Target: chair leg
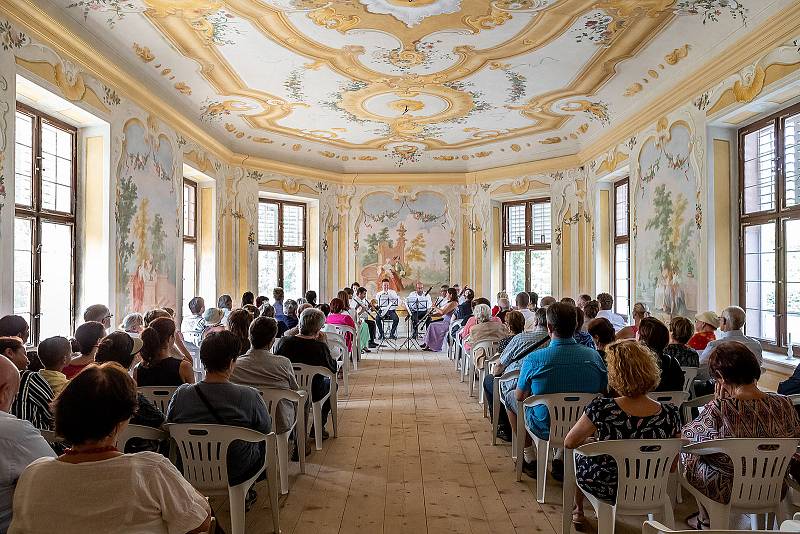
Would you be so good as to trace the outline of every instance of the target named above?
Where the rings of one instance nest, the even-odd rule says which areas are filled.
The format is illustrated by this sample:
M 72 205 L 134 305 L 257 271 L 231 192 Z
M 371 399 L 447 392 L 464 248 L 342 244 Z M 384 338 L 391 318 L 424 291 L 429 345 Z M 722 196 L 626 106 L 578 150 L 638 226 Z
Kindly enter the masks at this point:
M 273 454 L 271 458 L 268 459 L 267 472 L 267 489 L 269 497 L 271 512 L 271 516 L 273 524 L 273 532 L 276 534 L 280 534 L 279 512 L 278 493 L 278 485 L 276 482 L 277 474 L 278 476 L 276 464 L 277 460 L 276 455 Z
M 338 399 L 331 395 L 331 415 L 333 430 L 333 436 L 334 438 L 338 437 Z
M 313 425 L 315 435 L 316 449 L 318 451 L 322 450 L 322 402 L 315 402 L 312 409 L 314 422 Z
M 484 362 L 484 367 L 480 371 L 478 379 L 478 385 L 479 389 L 478 398 L 479 403 L 484 405 L 484 414 L 486 414 L 485 391 L 484 393 L 483 384 L 485 379 L 486 373 L 486 364 L 488 363 Z
M 494 447 L 497 443 L 498 422 L 500 414 L 500 410 L 501 404 L 499 398 L 499 392 L 498 381 L 494 379 L 493 388 L 493 394 L 492 417 L 492 444 Z
M 598 534 L 614 534 L 615 530 L 615 508 L 612 506 L 600 500 L 597 505 L 598 529 Z
M 288 492 L 288 444 L 289 432 L 284 433 L 276 436 L 277 442 L 278 463 L 280 480 L 280 486 L 281 494 L 286 495 Z M 301 453 L 298 447 L 298 454 L 304 454 L 304 451 Z
M 547 475 L 547 470 L 550 448 L 549 441 L 534 439 L 535 444 L 537 451 L 537 501 L 541 504 L 545 504 Z
M 727 506 L 716 503 L 717 504 L 710 504 L 705 507 L 709 515 L 710 526 L 712 530 L 728 530 L 730 527 L 730 508 Z
M 307 434 L 305 431 L 306 425 L 306 420 L 305 405 L 299 405 L 298 403 L 296 415 L 297 419 L 295 427 L 295 434 L 297 443 L 300 468 L 300 473 L 305 474 L 306 470 L 306 458 L 305 454 Z
M 671 529 L 675 529 L 675 525 L 673 509 L 669 502 L 664 505 L 662 513 L 662 517 L 660 519 L 663 524 Z
M 246 523 L 245 518 L 246 513 L 245 508 L 245 499 L 248 489 L 246 484 L 229 487 L 229 500 L 231 524 L 231 530 L 232 534 L 245 534 Z
M 342 369 L 343 375 L 343 380 L 344 394 L 347 396 L 349 393 L 349 381 L 350 359 L 350 353 L 346 354 L 343 354 L 342 358 L 343 360 L 343 365 Z

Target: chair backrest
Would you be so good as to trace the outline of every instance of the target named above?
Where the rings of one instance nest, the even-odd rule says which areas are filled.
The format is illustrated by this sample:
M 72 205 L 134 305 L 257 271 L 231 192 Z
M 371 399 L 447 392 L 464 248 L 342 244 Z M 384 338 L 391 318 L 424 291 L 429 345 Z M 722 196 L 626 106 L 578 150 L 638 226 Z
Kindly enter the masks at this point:
M 671 404 L 679 408 L 688 400 L 689 393 L 685 391 L 671 391 L 667 392 L 651 392 L 647 394 L 649 398 L 657 402 Z
M 169 403 L 177 388 L 177 386 L 150 386 L 146 387 L 138 387 L 137 390 L 140 393 L 151 402 L 164 414 L 166 414 Z
M 563 447 L 563 441 L 569 431 L 583 414 L 586 406 L 599 395 L 592 393 L 556 393 L 558 394 L 534 395 L 530 396 L 521 402 L 523 407 L 530 407 L 538 405 L 543 405 L 547 407 L 549 414 L 549 442 L 551 447 Z M 525 417 L 518 417 L 518 423 L 523 422 Z M 521 410 L 516 413 L 523 413 Z
M 474 361 L 476 361 L 482 357 L 485 363 L 494 359 L 499 345 L 499 341 L 487 340 L 479 341 L 473 344 L 472 351 Z
M 702 407 L 714 399 L 714 394 L 711 394 L 697 397 L 688 401 L 684 402 L 681 408 L 683 424 L 687 423 L 692 420 L 692 408 L 698 408 L 702 413 Z
M 336 391 L 336 376 L 328 368 L 319 366 L 312 366 L 304 364 L 293 363 L 292 365 L 296 379 L 300 388 L 306 391 L 311 391 L 312 380 L 315 375 L 321 375 L 331 379 L 331 392 Z
M 796 406 L 800 405 L 800 394 L 792 394 L 787 396 L 792 403 L 792 404 Z
M 56 435 L 55 431 L 51 430 L 47 430 L 39 429 L 40 433 L 47 443 L 51 445 L 58 443 L 63 442 L 63 438 Z
M 341 336 L 329 332 L 326 333 L 327 339 L 327 344 L 334 360 L 341 359 L 349 355 L 346 343 Z
M 587 456 L 610 455 L 615 461 L 617 466 L 618 480 L 616 508 L 618 513 L 646 514 L 669 502 L 668 481 L 671 467 L 680 450 L 683 443 L 681 439 L 656 439 L 652 440 L 626 439 L 594 442 L 582 446 L 575 450 L 576 454 L 582 454 Z
M 286 400 L 290 402 L 295 403 L 299 406 L 303 406 L 305 402 L 306 390 L 295 390 L 280 388 L 274 388 L 257 386 L 256 388 L 266 405 L 271 418 L 275 422 L 276 412 L 279 404 L 281 400 Z
M 327 332 L 331 332 L 331 331 L 336 333 L 344 338 L 344 333 L 349 333 L 355 337 L 356 332 L 354 328 L 347 325 L 330 324 L 326 324 L 324 330 Z
M 682 366 L 681 368 L 684 373 L 684 385 L 683 390 L 687 392 L 691 392 L 692 390 L 693 383 L 698 373 L 699 369 L 698 367 L 694 367 Z
M 209 424 L 167 424 L 169 434 L 175 441 L 181 458 L 183 475 L 198 491 L 207 495 L 220 494 L 228 494 L 227 454 L 229 445 L 236 440 L 251 442 L 268 442 L 269 435 L 245 428 L 225 425 Z
M 798 446 L 798 438 L 725 438 L 686 445 L 684 451 L 696 454 L 723 454 L 729 457 L 734 468 L 730 503 L 731 507 L 745 510 L 766 509 L 780 502 L 783 483 L 792 457 Z
M 128 424 L 123 431 L 118 434 L 116 447 L 121 451 L 124 451 L 129 440 L 136 438 L 157 441 L 162 441 L 169 438 L 169 434 L 161 429 L 140 425 Z

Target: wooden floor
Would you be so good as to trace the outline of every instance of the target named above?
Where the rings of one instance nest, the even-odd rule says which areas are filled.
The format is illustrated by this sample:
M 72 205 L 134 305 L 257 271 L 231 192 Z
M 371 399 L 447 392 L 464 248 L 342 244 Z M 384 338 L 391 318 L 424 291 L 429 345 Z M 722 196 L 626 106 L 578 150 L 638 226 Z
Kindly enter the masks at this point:
M 280 520 L 282 533 L 360 533 L 533 533 L 560 534 L 561 484 L 548 480 L 548 504 L 542 506 L 535 501 L 535 481 L 523 475 L 523 482 L 516 482 L 508 444 L 491 445 L 491 426 L 476 398 L 469 399 L 467 384 L 461 383 L 446 353 L 383 351 L 366 355 L 357 371 L 351 375 L 350 396 L 339 395 L 339 435 L 324 442 L 324 448 L 309 455 L 306 475 L 300 475 L 298 464 L 290 462 L 290 493 L 280 499 Z M 259 499 L 247 516 L 247 532 L 271 532 L 271 521 L 265 483 L 258 483 Z M 641 518 L 632 518 L 616 528 L 618 533 L 641 532 Z M 230 533 L 227 506 L 213 501 L 215 512 L 226 531 Z M 679 529 L 690 510 L 685 503 L 675 513 Z M 587 502 L 587 516 L 594 517 Z

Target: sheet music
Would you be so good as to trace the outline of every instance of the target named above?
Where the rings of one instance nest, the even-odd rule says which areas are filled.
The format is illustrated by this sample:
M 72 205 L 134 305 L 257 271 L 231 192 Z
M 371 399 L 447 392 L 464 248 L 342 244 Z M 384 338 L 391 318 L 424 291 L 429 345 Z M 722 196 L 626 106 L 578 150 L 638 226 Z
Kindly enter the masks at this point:
M 428 310 L 431 306 L 431 299 L 429 295 L 424 294 L 420 295 L 416 291 L 411 293 L 410 293 L 406 300 L 406 304 L 408 308 L 409 312 L 423 312 Z
M 394 310 L 396 310 L 400 303 L 400 299 L 396 292 L 392 290 L 377 292 L 376 297 L 378 304 L 378 308 L 382 316 L 388 312 Z

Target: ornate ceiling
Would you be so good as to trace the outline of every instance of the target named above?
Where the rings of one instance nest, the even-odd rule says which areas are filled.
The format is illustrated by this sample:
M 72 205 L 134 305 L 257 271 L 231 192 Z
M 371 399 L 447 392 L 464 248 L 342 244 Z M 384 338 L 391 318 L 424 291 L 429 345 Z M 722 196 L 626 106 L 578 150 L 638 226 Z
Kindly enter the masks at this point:
M 146 0 L 55 0 L 54 7 L 68 14 L 93 39 L 99 39 L 127 61 L 132 75 L 146 75 L 157 92 L 236 152 L 340 172 L 467 172 L 576 153 L 616 124 L 621 123 L 771 15 L 791 4 L 793 0 Z

